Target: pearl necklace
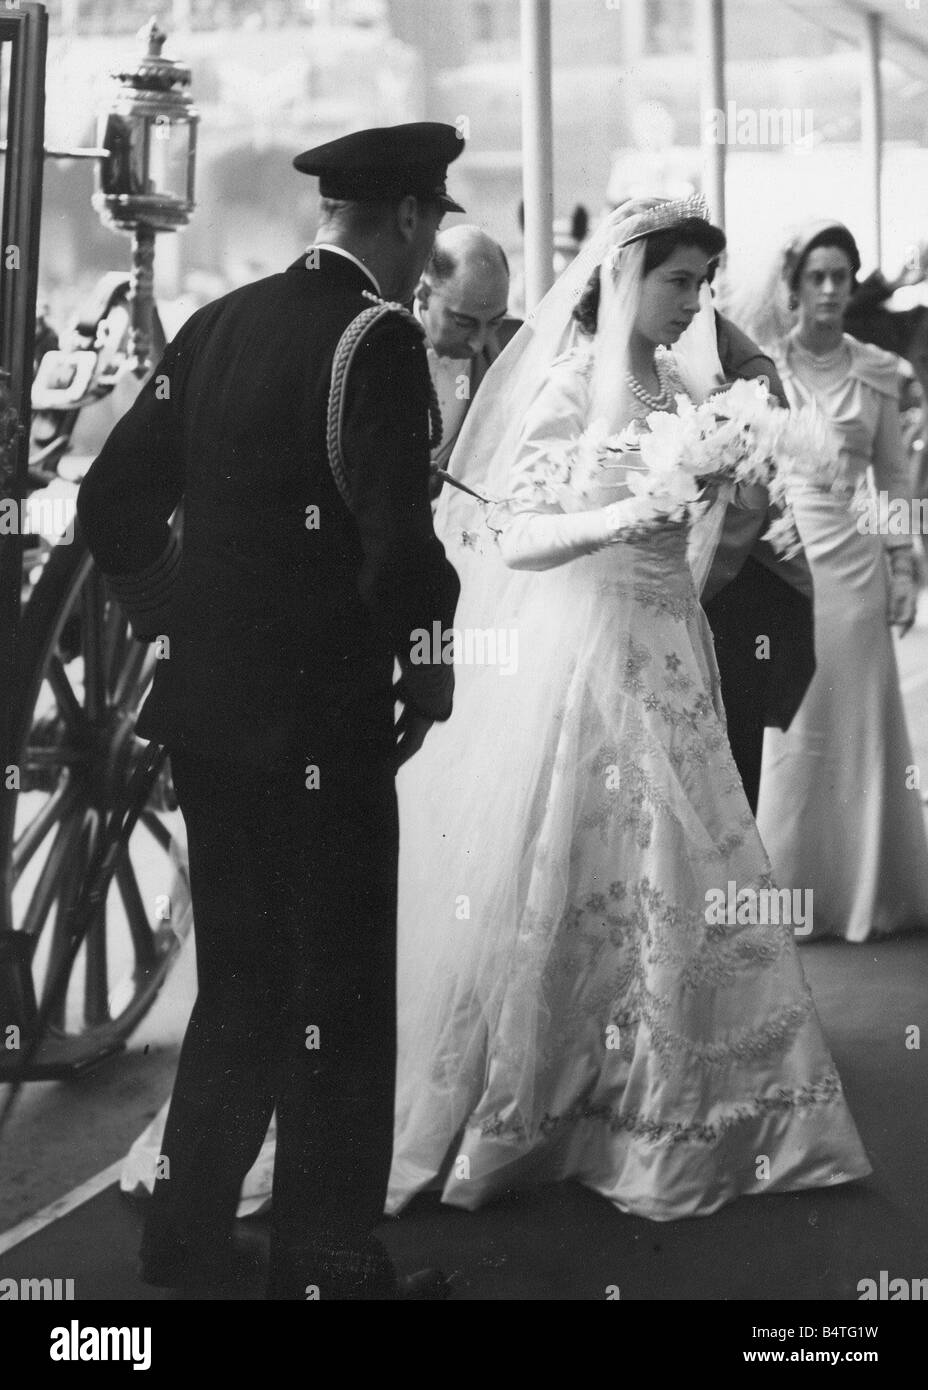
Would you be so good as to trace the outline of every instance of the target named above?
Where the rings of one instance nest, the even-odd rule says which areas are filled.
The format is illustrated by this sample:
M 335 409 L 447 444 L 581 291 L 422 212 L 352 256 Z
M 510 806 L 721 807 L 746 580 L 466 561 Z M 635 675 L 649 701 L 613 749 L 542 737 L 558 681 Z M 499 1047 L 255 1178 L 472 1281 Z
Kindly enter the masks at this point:
M 669 403 L 670 397 L 668 368 L 663 361 L 659 360 L 654 363 L 661 389 L 658 395 L 648 392 L 629 370 L 625 372 L 625 380 L 632 393 L 640 402 L 651 410 L 663 410 Z
M 829 372 L 836 368 L 839 364 L 843 365 L 848 355 L 847 344 L 844 338 L 833 348 L 821 353 L 814 352 L 799 341 L 797 337 L 792 337 L 793 348 L 800 360 L 813 370 L 821 372 Z

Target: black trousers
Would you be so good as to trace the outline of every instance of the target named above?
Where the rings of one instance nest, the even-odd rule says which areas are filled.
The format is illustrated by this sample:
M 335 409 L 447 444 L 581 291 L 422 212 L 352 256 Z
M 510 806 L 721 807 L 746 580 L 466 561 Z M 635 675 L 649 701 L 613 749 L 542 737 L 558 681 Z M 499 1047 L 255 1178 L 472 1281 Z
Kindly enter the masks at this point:
M 761 662 L 756 659 L 754 634 L 731 624 L 723 590 L 719 596 L 707 604 L 705 609 L 713 634 L 730 746 L 752 814 L 757 815 L 764 738 L 764 700 L 768 676 Z
M 273 1110 L 277 1111 L 277 1141 L 273 1188 L 271 1297 L 303 1298 L 306 1284 L 320 1285 L 320 1297 L 389 1296 L 393 1268 L 369 1232 L 383 1217 L 393 1138 L 396 1031 L 396 885 L 398 826 L 392 760 L 386 753 L 360 750 L 317 759 L 320 785 L 307 788 L 305 761 L 259 770 L 242 763 L 220 763 L 175 750 L 172 755 L 174 782 L 187 827 L 199 992 L 186 1033 L 163 1142 L 167 1176 L 157 1181 L 143 1239 L 142 1264 L 182 1258 L 222 1260 L 228 1252 L 241 1185 L 262 1144 Z
M 750 556 L 738 575 L 704 606 L 712 630 L 731 749 L 752 813 L 757 814 L 765 726 L 787 727 L 801 703 L 815 670 L 813 611 L 811 600 Z M 760 659 L 757 639 L 765 638 Z

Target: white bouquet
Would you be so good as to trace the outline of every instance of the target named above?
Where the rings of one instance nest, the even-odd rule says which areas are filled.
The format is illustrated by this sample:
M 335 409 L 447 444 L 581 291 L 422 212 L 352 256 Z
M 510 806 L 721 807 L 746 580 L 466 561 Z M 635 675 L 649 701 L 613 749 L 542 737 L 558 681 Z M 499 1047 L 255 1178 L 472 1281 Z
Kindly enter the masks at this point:
M 837 455 L 827 423 L 813 407 L 791 412 L 778 405 L 761 380 L 740 380 L 696 406 L 683 394 L 676 397 L 677 413 L 651 412 L 641 428 L 634 422 L 620 435 L 608 436 L 602 421 L 594 422 L 575 443 L 570 471 L 570 488 L 587 495 L 607 465 L 637 454 L 641 467 L 628 469 L 624 481 L 638 503 L 642 524 L 696 515 L 726 486 L 737 502 L 738 493 L 757 486 L 765 488 L 771 501 L 782 507 L 783 515 L 770 526 L 764 537 L 780 552 L 790 556 L 801 547 L 787 496 L 787 484 L 794 475 L 818 480 L 837 476 Z

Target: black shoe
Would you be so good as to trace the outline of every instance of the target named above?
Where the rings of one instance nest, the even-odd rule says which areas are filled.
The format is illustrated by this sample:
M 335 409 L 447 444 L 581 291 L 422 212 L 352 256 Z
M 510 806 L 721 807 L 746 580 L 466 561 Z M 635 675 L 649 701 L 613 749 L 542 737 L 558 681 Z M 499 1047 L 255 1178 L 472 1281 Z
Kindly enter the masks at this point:
M 267 1299 L 275 1301 L 393 1301 L 403 1296 L 399 1290 L 401 1281 L 382 1243 L 374 1237 L 362 1235 L 319 1235 L 313 1240 L 290 1244 L 278 1233 L 271 1243 Z
M 443 1271 L 435 1268 L 427 1268 L 406 1276 L 398 1276 L 396 1299 L 403 1301 L 442 1301 L 450 1298 L 451 1286 Z
M 236 1230 L 227 1250 L 221 1253 L 197 1251 L 176 1245 L 169 1252 L 149 1253 L 141 1255 L 137 1267 L 139 1277 L 143 1282 L 156 1287 L 171 1288 L 193 1292 L 239 1292 L 254 1284 L 264 1268 L 266 1256 L 266 1241 L 256 1232 Z

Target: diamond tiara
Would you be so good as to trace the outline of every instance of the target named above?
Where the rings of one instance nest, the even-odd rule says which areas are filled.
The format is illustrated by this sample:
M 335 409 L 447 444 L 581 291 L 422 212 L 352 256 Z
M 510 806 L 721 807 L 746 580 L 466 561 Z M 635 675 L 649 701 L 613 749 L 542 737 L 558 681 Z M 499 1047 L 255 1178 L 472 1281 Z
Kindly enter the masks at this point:
M 709 222 L 709 206 L 703 194 L 696 194 L 684 199 L 666 201 L 638 215 L 635 220 L 637 224 L 636 230 L 619 241 L 617 245 L 621 247 L 661 230 L 674 226 L 686 219 L 694 217 Z

